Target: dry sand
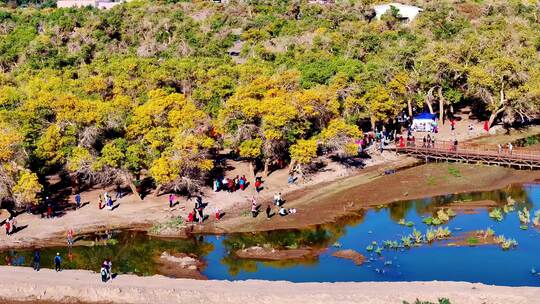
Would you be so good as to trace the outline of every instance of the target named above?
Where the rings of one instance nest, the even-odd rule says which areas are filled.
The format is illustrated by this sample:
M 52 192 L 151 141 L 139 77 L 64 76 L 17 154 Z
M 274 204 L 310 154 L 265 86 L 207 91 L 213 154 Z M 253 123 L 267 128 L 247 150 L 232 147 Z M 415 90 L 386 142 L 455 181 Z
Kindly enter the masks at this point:
M 540 302 L 540 288 L 527 287 L 511 288 L 459 282 L 399 282 L 395 283 L 379 282 L 351 283 L 293 283 L 281 281 L 202 281 L 166 278 L 161 276 L 141 277 L 130 275 L 122 275 L 107 283 L 102 283 L 98 274 L 81 270 L 68 270 L 56 273 L 52 270 L 45 269 L 35 273 L 31 268 L 15 267 L 0 267 L 0 299 L 5 303 L 20 301 L 31 303 L 96 303 L 150 303 L 154 304 L 167 303 L 201 303 L 208 304 L 217 303 L 221 304 L 234 303 L 274 303 L 287 304 L 310 303 L 332 304 L 337 303 L 400 304 L 404 300 L 412 302 L 417 298 L 436 302 L 441 297 L 449 298 L 452 304 L 531 304 Z

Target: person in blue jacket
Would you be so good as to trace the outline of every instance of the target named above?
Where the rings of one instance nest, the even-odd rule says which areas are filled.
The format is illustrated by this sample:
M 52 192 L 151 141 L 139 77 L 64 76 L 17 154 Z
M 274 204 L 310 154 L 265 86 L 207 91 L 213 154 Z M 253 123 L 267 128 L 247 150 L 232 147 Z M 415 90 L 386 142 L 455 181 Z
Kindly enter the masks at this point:
M 55 269 L 57 272 L 61 270 L 61 265 L 62 259 L 59 253 L 57 253 L 54 259 Z

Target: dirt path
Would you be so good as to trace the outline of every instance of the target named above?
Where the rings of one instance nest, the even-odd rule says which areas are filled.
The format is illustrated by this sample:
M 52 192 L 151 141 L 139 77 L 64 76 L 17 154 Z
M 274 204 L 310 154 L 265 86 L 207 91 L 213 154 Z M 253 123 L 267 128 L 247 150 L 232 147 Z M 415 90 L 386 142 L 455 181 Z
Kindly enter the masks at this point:
M 537 303 L 540 296 L 540 288 L 527 287 L 511 288 L 459 282 L 402 282 L 396 283 L 376 282 L 354 283 L 293 283 L 281 281 L 273 282 L 253 280 L 232 282 L 224 281 L 201 281 L 165 278 L 160 276 L 142 277 L 131 275 L 121 275 L 111 282 L 101 283 L 98 274 L 81 270 L 67 270 L 59 273 L 46 269 L 36 272 L 29 268 L 17 267 L 0 267 L 0 299 L 5 303 L 16 301 L 23 303 L 149 303 L 157 304 L 164 303 L 202 303 L 206 304 L 249 303 L 298 303 L 323 304 L 352 303 L 375 304 L 398 304 L 405 300 L 412 303 L 417 299 L 436 302 L 438 298 L 449 298 L 452 304 L 520 304 Z

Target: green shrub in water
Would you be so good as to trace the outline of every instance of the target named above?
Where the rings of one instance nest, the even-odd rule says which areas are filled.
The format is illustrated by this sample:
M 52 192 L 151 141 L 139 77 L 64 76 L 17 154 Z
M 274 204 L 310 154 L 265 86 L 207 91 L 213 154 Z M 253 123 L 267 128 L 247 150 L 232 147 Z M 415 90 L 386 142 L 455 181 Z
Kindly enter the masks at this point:
M 439 227 L 436 231 L 436 238 L 440 240 L 443 239 L 448 238 L 450 235 L 451 237 L 451 232 L 448 227 Z
M 507 239 L 502 235 L 499 236 L 495 238 L 495 242 L 500 245 L 500 247 L 504 250 L 508 250 L 517 246 L 518 244 L 516 240 L 512 239 Z
M 377 255 L 382 255 L 382 252 L 383 248 L 382 247 L 378 247 L 375 249 L 375 253 L 379 254 Z
M 503 207 L 503 211 L 506 215 L 507 214 L 514 211 L 515 210 L 514 206 L 509 204 L 505 204 Z
M 533 224 L 535 226 L 539 226 L 540 224 L 540 210 L 536 210 L 538 211 L 535 211 L 534 215 Z
M 488 227 L 484 232 L 484 238 L 491 237 L 495 235 L 495 234 L 494 230 Z
M 413 227 L 414 226 L 414 222 L 410 221 L 409 220 L 406 224 L 407 227 Z
M 530 223 L 530 213 L 526 207 L 524 207 L 522 211 L 518 211 L 518 215 L 519 219 L 522 224 L 526 225 Z
M 406 223 L 405 219 L 400 219 L 398 222 L 399 225 L 406 225 Z
M 443 223 L 439 218 L 435 217 L 427 217 L 423 219 L 423 222 L 428 225 L 435 225 L 433 226 L 441 225 Z
M 421 232 L 415 229 L 413 229 L 413 235 L 415 243 L 418 244 L 422 243 L 424 238 Z
M 411 247 L 412 243 L 411 238 L 411 236 L 405 236 L 401 238 L 401 241 L 404 247 L 408 248 Z
M 374 250 L 374 246 L 373 245 L 369 245 L 366 247 L 366 251 L 370 252 Z
M 426 239 L 428 243 L 429 243 L 433 242 L 436 238 L 436 231 L 434 229 L 430 228 L 426 231 Z
M 448 215 L 444 210 L 445 209 L 441 209 L 437 211 L 437 217 L 441 222 L 445 222 L 449 221 L 450 217 Z
M 489 212 L 489 217 L 494 219 L 498 221 L 502 221 L 503 220 L 503 216 L 502 212 L 500 208 L 496 208 Z

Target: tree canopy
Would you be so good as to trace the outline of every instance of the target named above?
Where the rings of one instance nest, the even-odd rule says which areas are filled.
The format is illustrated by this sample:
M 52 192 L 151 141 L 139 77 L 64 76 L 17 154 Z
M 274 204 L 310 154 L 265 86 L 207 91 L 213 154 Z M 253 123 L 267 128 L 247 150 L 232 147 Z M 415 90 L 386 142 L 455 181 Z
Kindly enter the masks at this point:
M 348 156 L 356 154 L 354 141 L 363 136 L 359 126 L 389 122 L 405 111 L 439 111 L 441 118 L 453 106 L 470 105 L 491 124 L 521 122 L 537 117 L 540 111 L 540 5 L 535 1 L 520 0 L 458 1 L 404 1 L 424 9 L 412 23 L 403 23 L 391 12 L 379 20 L 366 18 L 376 1 L 356 0 L 327 4 L 294 3 L 289 1 L 232 1 L 228 4 L 217 4 L 210 1 L 141 1 L 135 0 L 107 10 L 91 8 L 58 9 L 49 1 L 19 1 L 0 5 L 0 174 L 0 196 L 24 204 L 38 202 L 45 175 L 61 172 L 74 176 L 80 184 L 113 183 L 117 178 L 130 183 L 139 175 L 150 177 L 159 188 L 171 189 L 197 185 L 213 168 L 212 154 L 216 149 L 231 148 L 247 159 L 267 164 L 278 159 L 291 159 L 303 164 L 311 161 L 321 147 Z M 240 55 L 229 55 L 231 47 L 241 46 Z

